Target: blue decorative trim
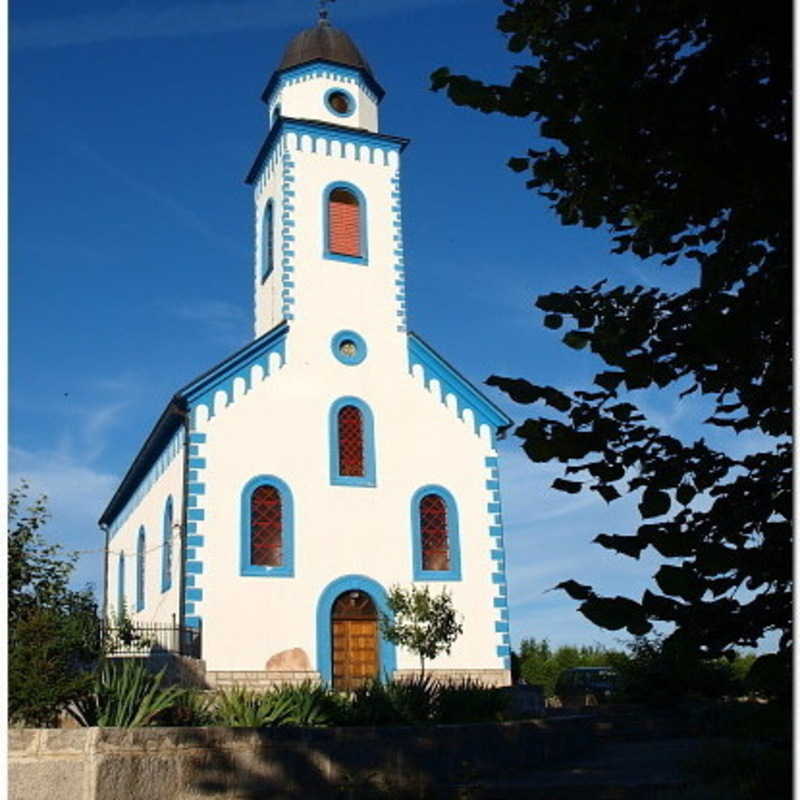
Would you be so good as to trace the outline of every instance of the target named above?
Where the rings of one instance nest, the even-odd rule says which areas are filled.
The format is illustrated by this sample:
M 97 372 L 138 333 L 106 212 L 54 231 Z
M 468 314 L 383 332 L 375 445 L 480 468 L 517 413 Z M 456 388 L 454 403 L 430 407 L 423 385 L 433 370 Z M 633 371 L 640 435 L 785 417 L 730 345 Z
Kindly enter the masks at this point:
M 397 304 L 396 316 L 398 317 L 398 323 L 396 327 L 398 332 L 406 332 L 407 328 L 405 297 L 405 280 L 404 251 L 402 227 L 401 189 L 400 180 L 400 172 L 398 168 L 391 180 L 392 188 L 392 199 L 396 201 L 391 207 L 392 219 L 392 225 L 394 230 L 393 239 L 395 243 L 394 254 L 396 259 L 393 270 L 397 273 L 395 283 L 397 290 L 395 297 Z
M 480 425 L 487 425 L 492 433 L 493 442 L 496 430 L 512 424 L 512 420 L 494 404 L 486 398 L 463 376 L 415 334 L 410 332 L 408 338 L 409 372 L 416 365 L 420 365 L 423 371 L 424 383 L 427 389 L 432 379 L 438 380 L 442 390 L 441 397 L 442 403 L 446 403 L 447 395 L 452 394 L 456 399 L 458 417 L 463 419 L 463 412 L 467 407 L 473 411 L 475 433 L 479 435 Z
M 140 526 L 137 537 L 136 560 L 136 611 L 139 612 L 143 610 L 145 606 L 145 533 L 144 526 Z
M 254 185 L 261 177 L 266 165 L 270 163 L 276 147 L 284 134 L 294 134 L 298 139 L 305 134 L 309 135 L 313 140 L 322 138 L 326 143 L 325 154 L 331 156 L 331 143 L 336 142 L 341 144 L 342 148 L 347 144 L 353 144 L 357 154 L 360 147 L 366 147 L 369 152 L 369 163 L 375 163 L 376 152 L 382 156 L 384 166 L 388 166 L 388 153 L 393 152 L 400 152 L 408 145 L 409 139 L 318 121 L 297 119 L 282 117 L 268 134 L 245 180 L 248 185 Z
M 342 118 L 350 117 L 355 113 L 357 105 L 356 101 L 352 94 L 344 88 L 338 87 L 330 88 L 325 94 L 324 101 L 327 110 L 336 116 Z M 348 104 L 348 109 L 344 112 L 337 111 L 333 106 L 330 99 L 332 94 L 340 93 L 346 97 Z
M 323 241 L 324 245 L 323 258 L 365 265 L 368 264 L 368 231 L 367 206 L 366 199 L 362 191 L 354 184 L 344 181 L 335 181 L 327 185 L 323 192 L 323 202 L 322 215 L 324 231 Z M 343 189 L 351 193 L 356 197 L 359 207 L 359 256 L 351 256 L 334 253 L 330 249 L 329 210 L 330 195 L 335 189 Z
M 316 59 L 315 61 L 293 67 L 274 73 L 263 93 L 261 98 L 268 106 L 272 100 L 274 94 L 289 85 L 313 78 L 327 78 L 356 84 L 373 102 L 380 103 L 385 93 L 381 86 L 368 71 L 349 67 L 322 59 Z
M 350 366 L 357 365 L 363 362 L 367 354 L 367 345 L 363 338 L 358 334 L 351 330 L 341 330 L 332 337 L 331 344 L 331 349 L 334 356 L 342 363 Z M 352 356 L 347 356 L 340 352 L 341 344 L 346 341 L 353 341 L 357 352 Z
M 186 477 L 186 490 L 187 515 L 183 587 L 183 624 L 193 627 L 202 625 L 202 617 L 196 605 L 205 599 L 200 583 L 204 571 L 201 551 L 205 544 L 205 537 L 197 532 L 203 529 L 205 513 L 202 503 L 206 487 L 203 474 L 207 467 L 207 460 L 202 454 L 207 443 L 207 433 L 195 431 L 190 433 L 190 439 L 198 450 L 196 457 L 190 460 L 190 470 Z M 189 622 L 189 619 L 196 620 L 196 626 Z M 211 396 L 213 402 L 213 392 Z
M 494 607 L 498 612 L 494 624 L 494 631 L 500 642 L 497 648 L 498 655 L 503 658 L 504 668 L 510 670 L 509 627 L 509 616 L 507 594 L 507 585 L 501 499 L 499 485 L 499 463 L 497 457 L 486 457 L 485 464 L 487 475 L 486 484 L 488 499 L 486 506 L 489 522 L 488 531 L 490 539 L 490 548 L 489 555 L 493 565 L 491 580 L 495 588 Z
M 358 398 L 350 396 L 346 396 L 335 401 L 330 408 L 329 419 L 330 482 L 334 485 L 372 487 L 376 486 L 376 462 L 375 453 L 374 422 L 371 410 L 365 402 Z M 364 450 L 364 462 L 365 474 L 361 476 L 343 476 L 339 474 L 339 454 L 338 415 L 340 408 L 348 405 L 356 406 L 361 411 L 362 419 L 362 434 Z
M 383 614 L 391 618 L 392 614 L 387 605 L 387 593 L 379 583 L 363 575 L 347 575 L 334 580 L 323 590 L 317 605 L 317 668 L 323 680 L 329 684 L 332 680 L 332 668 L 331 613 L 334 602 L 343 592 L 356 590 L 366 592 L 374 602 L 379 615 Z M 391 679 L 396 668 L 396 654 L 394 645 L 380 636 L 379 653 L 379 676 Z
M 459 522 L 457 506 L 453 495 L 444 487 L 436 485 L 426 485 L 417 490 L 411 498 L 411 521 L 412 541 L 413 581 L 461 581 L 461 571 Z M 429 494 L 437 494 L 445 501 L 447 512 L 447 526 L 450 566 L 449 570 L 423 570 L 422 555 L 422 535 L 420 521 L 420 503 L 423 497 Z
M 294 577 L 294 517 L 292 492 L 284 481 L 274 475 L 260 475 L 249 480 L 242 490 L 241 497 L 240 526 L 240 575 L 245 576 L 276 577 Z M 253 565 L 250 560 L 251 528 L 251 497 L 256 488 L 265 485 L 272 486 L 278 490 L 281 498 L 282 528 L 282 565 L 276 566 Z
M 109 536 L 113 537 L 131 516 L 135 511 L 141 501 L 150 491 L 153 486 L 164 473 L 176 456 L 181 452 L 185 436 L 184 428 L 180 427 L 167 443 L 156 460 L 141 480 L 125 504 L 109 525 Z
M 274 263 L 274 207 L 273 200 L 269 199 L 264 208 L 262 216 L 260 244 L 261 266 L 261 279 L 262 283 L 266 280 L 273 271 Z
M 281 367 L 285 364 L 285 343 L 289 328 L 285 321 L 240 350 L 182 389 L 178 394 L 185 398 L 193 413 L 201 405 L 207 406 L 209 419 L 214 416 L 214 399 L 217 391 L 225 391 L 228 405 L 234 401 L 234 382 L 238 377 L 244 380 L 246 393 L 252 389 L 251 380 L 251 368 L 258 364 L 262 366 L 265 379 L 269 374 L 269 358 L 272 353 L 278 353 L 281 359 Z M 205 441 L 205 436 L 201 439 L 190 438 L 191 443 L 199 444 Z M 190 455 L 199 456 L 199 450 L 193 450 Z
M 294 252 L 292 243 L 295 239 L 291 232 L 295 226 L 294 211 L 294 206 L 291 202 L 291 198 L 294 194 L 290 187 L 295 181 L 293 171 L 296 164 L 288 153 L 284 153 L 282 160 L 282 195 L 281 268 L 282 300 L 281 312 L 284 320 L 293 320 L 296 314 L 294 308 L 295 303 L 293 275 L 294 269 Z

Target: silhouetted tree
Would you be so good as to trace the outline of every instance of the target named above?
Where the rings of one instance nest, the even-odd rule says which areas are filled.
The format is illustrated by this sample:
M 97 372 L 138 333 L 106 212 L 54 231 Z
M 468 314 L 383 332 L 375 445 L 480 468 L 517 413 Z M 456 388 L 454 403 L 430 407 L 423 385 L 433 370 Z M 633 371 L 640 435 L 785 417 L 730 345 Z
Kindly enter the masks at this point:
M 594 386 L 573 393 L 495 375 L 487 380 L 521 404 L 542 401 L 560 414 L 528 419 L 515 431 L 533 462 L 559 461 L 567 466 L 553 488 L 570 493 L 592 490 L 610 503 L 625 493 L 641 493 L 639 507 L 644 523 L 634 533 L 597 535 L 600 545 L 636 559 L 648 547 L 681 563 L 663 565 L 654 576 L 658 588 L 637 599 L 603 596 L 571 579 L 560 583 L 591 621 L 606 628 L 644 635 L 658 619 L 677 626 L 665 645 L 714 656 L 755 645 L 766 632 L 779 631 L 779 660 L 790 664 L 792 555 L 791 498 L 791 106 L 792 64 L 790 3 L 776 2 L 733 6 L 720 0 L 678 0 L 644 3 L 639 0 L 505 0 L 506 10 L 497 21 L 511 51 L 527 56 L 508 85 L 488 85 L 443 67 L 432 74 L 432 88 L 445 90 L 455 104 L 518 117 L 532 116 L 553 146 L 510 159 L 509 167 L 528 176 L 527 186 L 548 199 L 564 225 L 605 226 L 615 244 L 612 252 L 661 257 L 665 265 L 699 264 L 697 284 L 684 293 L 598 284 L 540 296 L 537 303 L 550 330 L 569 324 L 563 343 L 574 349 L 590 348 L 607 366 L 594 377 Z M 618 394 L 654 386 L 713 395 L 716 408 L 705 424 L 763 433 L 761 451 L 737 459 L 700 441 L 685 443 L 660 431 Z

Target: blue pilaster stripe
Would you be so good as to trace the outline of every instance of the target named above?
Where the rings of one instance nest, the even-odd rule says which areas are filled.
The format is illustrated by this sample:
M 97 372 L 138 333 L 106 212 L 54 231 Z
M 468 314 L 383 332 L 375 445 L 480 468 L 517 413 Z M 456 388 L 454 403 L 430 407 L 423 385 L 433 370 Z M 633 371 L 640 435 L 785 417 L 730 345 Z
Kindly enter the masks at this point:
M 207 443 L 207 433 L 195 431 L 189 435 L 197 451 L 189 461 L 190 470 L 187 475 L 187 518 L 185 568 L 183 585 L 184 613 L 184 624 L 190 627 L 199 627 L 202 623 L 201 605 L 204 599 L 204 592 L 201 584 L 204 572 L 202 552 L 205 544 L 205 538 L 202 534 L 205 520 L 205 513 L 202 506 L 206 488 L 204 474 L 207 468 L 207 460 L 204 454 Z M 231 384 L 233 378 L 229 376 Z M 213 392 L 211 396 L 213 406 Z M 209 390 L 215 392 L 216 388 Z
M 283 194 L 282 202 L 283 208 L 282 218 L 284 225 L 282 233 L 282 261 L 283 267 L 281 276 L 282 288 L 281 296 L 282 300 L 281 312 L 285 320 L 292 320 L 296 318 L 295 297 L 295 285 L 292 279 L 294 270 L 294 259 L 295 255 L 291 244 L 295 239 L 290 230 L 295 227 L 296 222 L 293 215 L 294 207 L 289 200 L 295 193 L 289 188 L 295 180 L 293 173 L 295 163 L 288 153 L 284 153 L 282 162 Z
M 496 653 L 502 660 L 505 669 L 510 669 L 510 649 L 509 616 L 507 593 L 507 583 L 505 567 L 505 555 L 499 477 L 499 462 L 497 456 L 485 457 L 485 468 L 488 476 L 485 484 L 487 493 L 486 509 L 490 522 L 488 528 L 491 544 L 489 554 L 493 567 L 491 579 L 495 592 L 493 603 L 495 609 L 494 632 L 496 639 Z

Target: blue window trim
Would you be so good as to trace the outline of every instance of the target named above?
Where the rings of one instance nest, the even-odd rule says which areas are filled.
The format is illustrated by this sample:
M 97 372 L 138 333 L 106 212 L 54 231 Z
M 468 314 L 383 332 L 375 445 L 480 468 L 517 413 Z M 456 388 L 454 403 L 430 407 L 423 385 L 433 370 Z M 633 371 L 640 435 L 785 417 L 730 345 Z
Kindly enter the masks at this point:
M 365 402 L 358 398 L 350 396 L 344 396 L 335 401 L 330 408 L 329 417 L 330 480 L 332 485 L 339 485 L 369 487 L 376 487 L 376 468 L 374 430 L 374 422 L 371 410 Z M 365 474 L 361 476 L 343 476 L 339 474 L 339 454 L 338 413 L 341 408 L 348 405 L 356 406 L 362 413 L 362 437 L 364 449 L 364 462 Z
M 266 202 L 262 215 L 261 238 L 261 279 L 262 283 L 267 279 L 272 272 L 274 267 L 274 207 L 273 200 L 271 199 Z
M 162 564 L 161 587 L 162 593 L 167 591 L 171 588 L 172 582 L 172 546 L 173 502 L 171 494 L 167 499 L 165 504 L 163 516 L 162 553 Z
M 349 366 L 357 365 L 363 362 L 367 354 L 367 346 L 363 338 L 358 334 L 351 330 L 341 330 L 332 337 L 331 344 L 331 351 L 338 361 Z M 357 350 L 356 355 L 352 357 L 347 357 L 342 354 L 339 349 L 341 343 L 346 340 L 352 340 L 356 346 Z
M 324 101 L 326 109 L 337 117 L 344 118 L 352 116 L 355 112 L 357 106 L 356 101 L 352 94 L 344 88 L 334 87 L 325 92 Z M 341 93 L 347 98 L 349 105 L 349 110 L 345 112 L 339 112 L 333 107 L 330 101 L 330 97 L 336 93 Z
M 461 571 L 459 524 L 457 505 L 453 496 L 448 490 L 441 486 L 431 484 L 419 488 L 413 495 L 411 501 L 411 517 L 413 572 L 413 581 L 458 581 L 462 580 Z M 422 546 L 419 503 L 426 494 L 437 494 L 444 500 L 447 509 L 448 543 L 450 558 L 450 570 L 425 570 L 422 566 Z
M 118 573 L 117 580 L 118 584 L 117 589 L 117 614 L 118 618 L 122 619 L 125 608 L 125 559 L 124 552 L 120 552 L 118 559 Z
M 136 611 L 138 612 L 143 610 L 145 606 L 145 531 L 144 526 L 140 526 L 137 538 L 136 565 Z
M 332 680 L 331 612 L 334 603 L 341 594 L 347 591 L 359 590 L 368 594 L 375 604 L 378 613 L 393 617 L 387 605 L 387 593 L 380 584 L 366 576 L 353 574 L 340 577 L 329 584 L 321 593 L 317 606 L 317 668 L 323 681 L 330 684 Z M 396 647 L 381 636 L 379 627 L 379 674 L 381 678 L 391 679 L 396 668 Z
M 367 212 L 366 199 L 362 191 L 354 184 L 344 181 L 336 181 L 327 185 L 323 193 L 323 209 L 324 243 L 323 258 L 365 265 L 368 265 L 367 234 Z M 358 201 L 359 207 L 360 256 L 355 257 L 333 253 L 330 250 L 329 212 L 329 204 L 330 194 L 336 189 L 344 189 L 353 193 Z
M 259 475 L 248 481 L 241 493 L 240 573 L 242 576 L 261 577 L 294 577 L 294 521 L 293 498 L 290 488 L 284 481 L 273 475 Z M 282 523 L 282 555 L 283 563 L 279 566 L 253 565 L 250 560 L 251 512 L 251 497 L 256 488 L 263 485 L 268 485 L 277 489 L 281 497 Z

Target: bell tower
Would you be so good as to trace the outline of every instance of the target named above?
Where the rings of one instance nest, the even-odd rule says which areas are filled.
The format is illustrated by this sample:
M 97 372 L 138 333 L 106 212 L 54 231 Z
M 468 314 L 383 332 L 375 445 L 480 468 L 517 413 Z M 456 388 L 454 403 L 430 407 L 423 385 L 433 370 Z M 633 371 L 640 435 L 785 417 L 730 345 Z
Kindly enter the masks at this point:
M 380 132 L 378 108 L 385 94 L 364 57 L 348 35 L 331 25 L 323 8 L 316 25 L 298 34 L 290 43 L 261 97 L 267 108 L 267 136 L 246 179 L 254 191 L 255 225 L 255 263 L 254 267 L 255 333 L 257 338 L 283 321 L 290 322 L 292 355 L 307 361 L 333 353 L 343 360 L 365 357 L 365 348 L 387 360 L 406 359 L 406 323 L 399 157 L 409 140 Z

